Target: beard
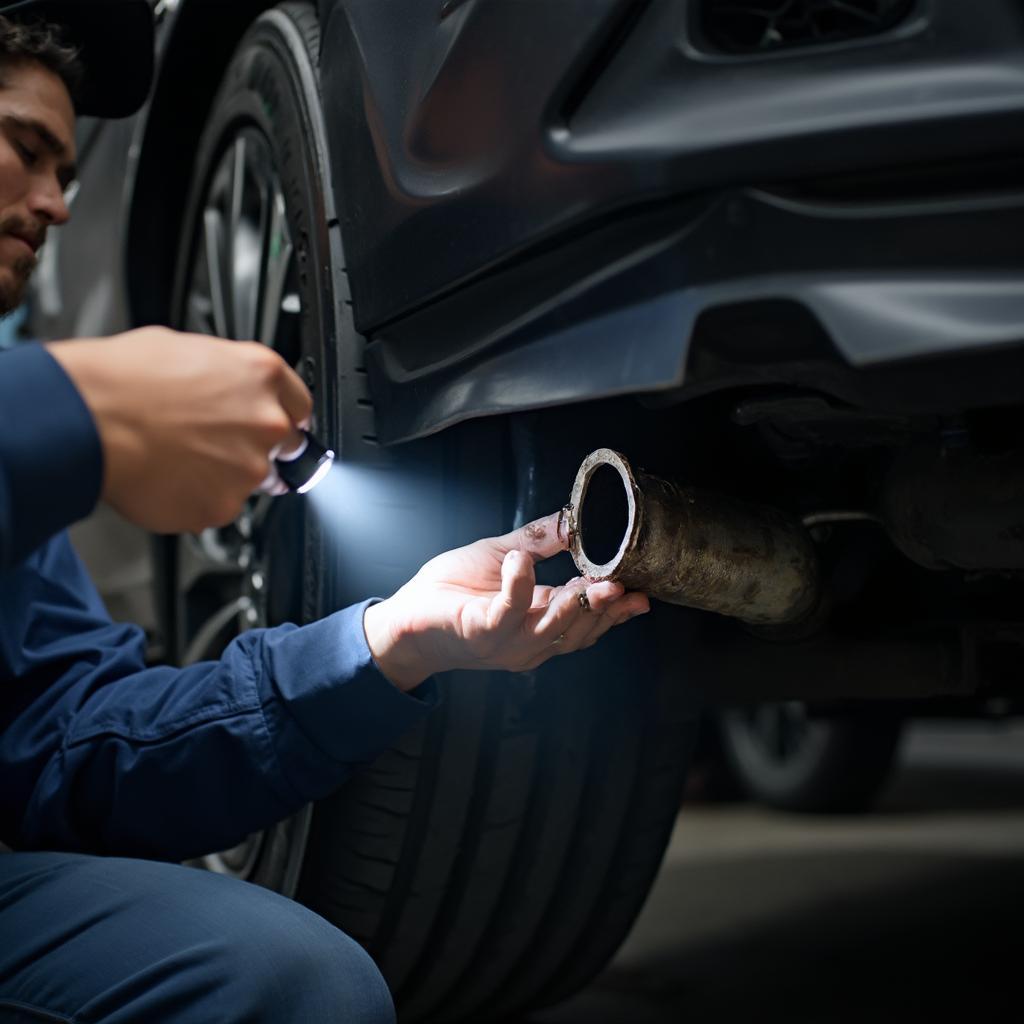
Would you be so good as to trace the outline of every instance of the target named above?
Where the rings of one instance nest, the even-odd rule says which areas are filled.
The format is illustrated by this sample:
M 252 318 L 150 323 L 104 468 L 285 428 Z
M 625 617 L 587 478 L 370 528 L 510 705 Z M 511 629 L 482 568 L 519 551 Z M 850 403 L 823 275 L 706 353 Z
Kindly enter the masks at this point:
M 29 279 L 38 262 L 37 256 L 25 254 L 7 264 L 0 264 L 0 316 L 10 313 L 22 303 Z M 46 230 L 35 225 L 18 216 L 10 216 L 0 220 L 0 236 L 14 233 L 36 239 L 40 245 Z M 4 275 L 3 270 L 9 271 Z
M 9 268 L 10 272 L 9 280 L 5 275 L 0 277 L 0 316 L 4 316 L 12 312 L 22 304 L 27 285 L 32 272 L 38 263 L 37 257 L 26 257 L 16 260 Z

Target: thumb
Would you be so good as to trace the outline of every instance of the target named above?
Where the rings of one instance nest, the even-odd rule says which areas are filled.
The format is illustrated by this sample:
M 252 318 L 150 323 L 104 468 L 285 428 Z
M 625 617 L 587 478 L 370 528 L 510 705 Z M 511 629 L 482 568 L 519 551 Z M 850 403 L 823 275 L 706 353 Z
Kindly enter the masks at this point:
M 501 590 L 491 601 L 488 611 L 488 623 L 491 630 L 510 631 L 520 624 L 532 605 L 535 576 L 532 559 L 521 551 L 512 550 L 507 552 L 503 560 L 501 570 Z

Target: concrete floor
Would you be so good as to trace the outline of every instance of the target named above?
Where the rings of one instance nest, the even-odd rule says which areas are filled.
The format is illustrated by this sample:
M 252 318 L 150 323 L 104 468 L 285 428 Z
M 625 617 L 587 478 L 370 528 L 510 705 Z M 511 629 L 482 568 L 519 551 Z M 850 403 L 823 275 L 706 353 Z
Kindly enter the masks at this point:
M 902 762 L 875 811 L 864 817 L 810 819 L 779 814 L 746 805 L 686 807 L 654 890 L 631 935 L 612 965 L 582 995 L 531 1018 L 530 1024 L 661 1024 L 710 1021 L 855 1022 L 1024 1019 L 1024 999 L 1018 983 L 1024 932 L 1024 728 L 952 723 L 914 726 L 905 743 Z

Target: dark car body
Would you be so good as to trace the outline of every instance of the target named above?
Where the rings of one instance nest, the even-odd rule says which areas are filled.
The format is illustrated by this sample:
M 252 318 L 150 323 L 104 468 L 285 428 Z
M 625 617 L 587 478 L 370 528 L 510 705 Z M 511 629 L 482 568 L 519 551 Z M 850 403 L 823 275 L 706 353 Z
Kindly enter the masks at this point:
M 1023 338 L 1021 157 L 1013 153 L 1024 114 L 1024 21 L 1014 0 L 918 0 L 882 32 L 736 52 L 710 41 L 701 19 L 713 4 L 627 0 L 476 0 L 438 4 L 411 0 L 321 0 L 324 113 L 357 326 L 367 335 L 379 437 L 387 442 L 416 437 L 465 418 L 622 394 L 687 393 L 763 378 L 765 361 L 778 381 L 802 383 L 810 363 L 827 362 L 844 398 L 857 391 L 843 370 L 999 348 Z M 216 60 L 196 66 L 196 46 L 212 57 L 225 50 L 264 3 L 206 4 L 186 1 L 161 7 L 161 68 L 152 103 L 134 125 L 106 125 L 83 142 L 83 189 L 89 191 L 89 250 L 122 258 L 126 267 L 108 266 L 103 296 L 90 286 L 88 334 L 166 318 L 170 273 L 160 262 L 179 218 L 188 156 L 216 81 Z M 729 367 L 700 367 L 701 317 L 768 301 L 817 329 L 818 344 L 793 342 L 791 351 L 729 353 Z M 47 334 L 81 333 L 82 304 L 68 296 L 65 313 L 46 321 Z M 125 246 L 102 245 L 98 231 L 123 233 Z M 128 315 L 117 294 L 126 275 Z

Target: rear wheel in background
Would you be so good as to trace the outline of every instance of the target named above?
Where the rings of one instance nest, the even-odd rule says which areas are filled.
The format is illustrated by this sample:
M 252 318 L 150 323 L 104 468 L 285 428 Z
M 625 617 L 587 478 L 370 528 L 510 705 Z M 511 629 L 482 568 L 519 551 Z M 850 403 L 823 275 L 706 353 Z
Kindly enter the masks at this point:
M 695 727 L 689 700 L 672 676 L 661 677 L 650 657 L 654 624 L 638 619 L 585 655 L 558 659 L 531 675 L 454 673 L 440 680 L 445 700 L 426 722 L 314 808 L 204 863 L 294 895 L 364 944 L 377 959 L 395 994 L 403 1021 L 491 1020 L 568 995 L 600 969 L 622 941 L 652 882 L 675 818 Z M 434 553 L 515 525 L 512 458 L 500 419 L 467 424 L 437 437 L 387 450 L 375 441 L 373 408 L 347 288 L 340 233 L 332 205 L 318 86 L 318 27 L 313 6 L 289 2 L 263 14 L 242 40 L 212 108 L 199 149 L 180 256 L 176 297 L 179 326 L 207 333 L 260 338 L 296 365 L 315 394 L 317 430 L 339 453 L 339 504 L 313 515 L 308 501 L 296 498 L 260 499 L 236 525 L 179 542 L 169 574 L 173 589 L 171 634 L 184 657 L 210 657 L 243 629 L 288 619 L 307 621 L 373 594 L 387 596 Z M 519 509 L 520 516 L 550 512 L 565 500 L 559 489 L 557 505 Z
M 903 723 L 901 717 L 881 709 L 827 717 L 811 715 L 803 702 L 791 701 L 725 710 L 719 716 L 720 756 L 724 759 L 726 772 L 750 798 L 782 810 L 814 813 L 863 811 L 871 805 L 889 777 L 897 755 Z

